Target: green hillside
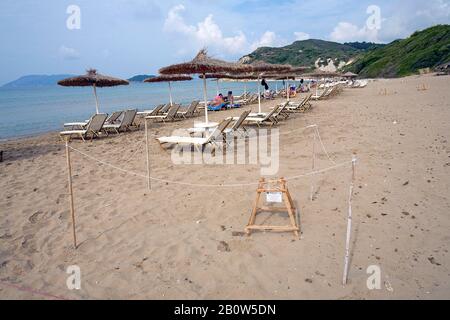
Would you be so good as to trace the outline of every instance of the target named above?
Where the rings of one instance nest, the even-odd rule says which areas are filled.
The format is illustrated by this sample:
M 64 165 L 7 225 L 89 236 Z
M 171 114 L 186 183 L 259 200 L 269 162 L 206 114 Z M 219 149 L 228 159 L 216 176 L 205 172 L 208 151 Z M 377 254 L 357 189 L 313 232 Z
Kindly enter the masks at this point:
M 315 62 L 319 59 L 318 65 L 323 66 L 328 64 L 330 58 L 336 67 L 341 63 L 343 64 L 348 62 L 353 58 L 371 48 L 381 46 L 371 43 L 356 43 L 342 44 L 328 41 L 313 39 L 309 40 L 297 41 L 288 46 L 276 48 L 270 47 L 263 47 L 259 48 L 250 54 L 241 58 L 240 61 L 246 63 L 250 63 L 257 60 L 273 63 L 290 64 L 294 66 L 306 66 L 315 67 Z
M 416 73 L 419 69 L 428 67 L 432 68 L 440 64 L 450 61 L 450 25 L 439 25 L 420 31 L 416 32 L 406 39 L 402 40 L 397 40 L 384 47 L 372 50 L 360 55 L 354 63 L 344 68 L 344 69 L 358 74 L 362 77 L 393 77 L 404 76 Z

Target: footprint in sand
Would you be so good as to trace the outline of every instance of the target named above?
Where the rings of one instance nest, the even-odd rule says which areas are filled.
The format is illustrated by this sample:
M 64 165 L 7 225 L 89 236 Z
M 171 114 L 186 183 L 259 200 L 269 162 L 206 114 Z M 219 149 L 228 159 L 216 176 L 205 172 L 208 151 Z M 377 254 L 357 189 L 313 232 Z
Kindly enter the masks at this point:
M 37 223 L 40 218 L 38 217 L 44 213 L 41 211 L 37 211 L 37 212 L 30 216 L 28 220 L 33 224 Z

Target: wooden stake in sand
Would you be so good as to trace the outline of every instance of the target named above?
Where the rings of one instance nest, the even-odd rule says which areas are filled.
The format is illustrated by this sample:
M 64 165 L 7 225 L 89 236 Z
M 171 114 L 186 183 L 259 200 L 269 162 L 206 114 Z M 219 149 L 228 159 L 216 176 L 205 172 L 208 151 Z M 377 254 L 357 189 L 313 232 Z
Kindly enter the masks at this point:
M 352 180 L 350 185 L 348 205 L 348 217 L 347 221 L 346 242 L 345 257 L 344 266 L 343 281 L 343 285 L 347 284 L 348 273 L 350 249 L 351 230 L 352 222 L 352 202 L 353 192 L 355 177 L 356 171 L 355 173 L 357 159 L 355 155 L 353 155 L 352 160 Z
M 146 151 L 147 169 L 148 189 L 151 190 L 151 176 L 150 155 L 149 145 L 148 132 L 148 124 L 147 119 L 144 119 L 145 123 L 145 133 L 146 147 Z
M 252 231 L 257 230 L 263 231 L 284 232 L 294 232 L 294 234 L 298 239 L 300 228 L 300 221 L 296 221 L 296 217 L 294 213 L 296 209 L 286 184 L 286 181 L 283 177 L 275 181 L 267 181 L 263 178 L 260 178 L 256 200 L 247 226 L 245 230 L 248 236 Z M 256 215 L 261 212 L 287 212 L 290 220 L 290 225 L 281 226 L 265 225 L 256 225 Z M 285 207 L 267 206 L 260 206 L 259 203 L 261 199 L 261 194 L 264 194 L 272 196 L 275 202 L 282 203 L 284 202 Z
M 312 172 L 314 172 L 315 168 L 315 153 L 316 135 L 316 129 L 314 132 L 313 141 L 312 158 Z M 311 188 L 310 199 L 311 203 L 313 201 L 314 191 L 314 175 L 312 175 L 311 180 Z
M 75 222 L 74 202 L 73 197 L 72 176 L 72 171 L 70 154 L 69 143 L 69 137 L 65 138 L 66 153 L 68 172 L 68 187 L 69 189 L 70 207 L 72 221 L 72 225 L 73 239 L 75 249 L 77 249 L 76 227 Z

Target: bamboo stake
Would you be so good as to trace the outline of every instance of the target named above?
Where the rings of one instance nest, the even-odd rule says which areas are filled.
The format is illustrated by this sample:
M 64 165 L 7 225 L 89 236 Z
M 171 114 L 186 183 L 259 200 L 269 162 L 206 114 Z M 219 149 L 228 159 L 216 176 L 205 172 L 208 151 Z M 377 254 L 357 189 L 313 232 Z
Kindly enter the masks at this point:
M 352 221 L 352 201 L 354 184 L 356 172 L 355 173 L 356 167 L 356 162 L 357 160 L 355 155 L 353 155 L 352 162 L 352 180 L 350 186 L 349 196 L 348 203 L 348 214 L 347 225 L 346 240 L 345 259 L 344 268 L 343 281 L 343 285 L 347 285 L 348 273 L 349 262 L 350 248 L 351 231 Z
M 69 145 L 69 138 L 67 137 L 65 138 L 66 154 L 67 161 L 68 175 L 68 186 L 69 190 L 70 208 L 72 221 L 72 225 L 73 239 L 75 249 L 77 249 L 77 243 L 76 232 L 75 221 L 74 202 L 73 197 L 72 176 L 72 171 L 70 154 Z
M 143 119 L 145 120 L 145 131 L 146 149 L 146 155 L 147 165 L 148 185 L 148 189 L 151 190 L 151 175 L 150 156 L 149 144 L 148 131 L 148 123 L 147 119 Z
M 315 154 L 316 136 L 316 132 L 314 131 L 313 141 L 312 156 L 312 172 L 316 171 L 315 170 Z M 314 174 L 311 178 L 311 188 L 310 199 L 311 203 L 313 201 L 314 189 L 315 189 L 314 186 L 315 185 L 314 180 Z

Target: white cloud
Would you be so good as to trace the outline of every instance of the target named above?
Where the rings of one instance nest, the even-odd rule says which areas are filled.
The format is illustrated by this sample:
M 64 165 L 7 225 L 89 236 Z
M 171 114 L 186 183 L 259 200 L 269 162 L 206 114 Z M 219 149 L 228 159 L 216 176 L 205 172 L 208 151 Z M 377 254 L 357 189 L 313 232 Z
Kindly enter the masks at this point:
M 78 51 L 73 48 L 68 47 L 64 45 L 62 45 L 59 49 L 58 51 L 60 56 L 65 60 L 76 60 L 80 58 L 80 53 L 79 55 Z
M 232 54 L 243 54 L 262 46 L 272 46 L 281 44 L 285 44 L 273 31 L 266 31 L 261 37 L 261 38 L 251 43 L 248 41 L 247 37 L 242 31 L 238 31 L 234 36 L 224 36 L 222 31 L 218 24 L 214 21 L 214 17 L 211 13 L 202 21 L 194 25 L 187 24 L 181 14 L 185 9 L 184 5 L 180 4 L 173 7 L 169 12 L 164 24 L 164 30 L 167 32 L 181 33 L 195 41 L 197 49 L 202 46 L 218 49 L 222 52 L 226 52 Z
M 310 39 L 310 35 L 308 33 L 302 32 L 294 32 L 294 36 L 296 41 L 301 41 Z
M 255 50 L 260 47 L 266 47 L 281 46 L 285 44 L 285 40 L 279 39 L 275 32 L 270 31 L 266 31 L 260 38 L 260 39 L 254 42 L 250 45 L 251 50 Z
M 378 37 L 378 29 L 368 29 L 366 25 L 362 28 L 358 28 L 358 26 L 348 22 L 339 22 L 330 35 L 330 39 L 333 41 L 340 42 L 363 41 L 374 42 L 379 42 Z

